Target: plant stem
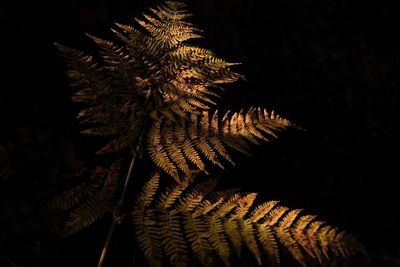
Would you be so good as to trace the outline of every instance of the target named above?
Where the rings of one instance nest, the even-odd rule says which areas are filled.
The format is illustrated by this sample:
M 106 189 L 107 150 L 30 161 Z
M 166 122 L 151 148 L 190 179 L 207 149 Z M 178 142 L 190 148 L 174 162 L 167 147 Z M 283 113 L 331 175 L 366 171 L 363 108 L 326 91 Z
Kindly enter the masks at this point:
M 133 151 L 133 155 L 125 181 L 122 193 L 121 194 L 120 199 L 118 205 L 122 204 L 123 201 L 127 192 L 127 188 L 131 177 L 136 158 L 136 155 L 139 149 L 139 143 L 138 145 L 134 152 Z
M 140 144 L 140 142 L 139 142 L 134 152 L 133 153 L 132 159 L 130 165 L 125 181 L 123 189 L 121 194 L 120 199 L 116 207 L 122 207 L 123 201 L 127 192 L 127 188 L 132 175 L 133 167 L 135 163 L 136 159 L 136 156 L 139 150 Z M 118 223 L 116 218 L 114 216 L 113 221 L 108 233 L 105 244 L 102 251 L 97 267 L 102 267 L 104 263 L 105 257 L 110 243 L 116 227 Z
M 118 222 L 114 219 L 111 226 L 107 236 L 107 238 L 104 246 L 99 260 L 98 267 L 104 266 L 103 265 L 106 254 L 108 248 L 115 230 L 117 223 Z

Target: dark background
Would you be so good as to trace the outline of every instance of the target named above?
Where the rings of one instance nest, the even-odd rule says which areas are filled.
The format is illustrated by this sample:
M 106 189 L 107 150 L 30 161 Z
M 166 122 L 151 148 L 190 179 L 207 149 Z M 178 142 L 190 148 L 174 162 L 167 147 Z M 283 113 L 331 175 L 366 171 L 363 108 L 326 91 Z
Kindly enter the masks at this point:
M 228 168 L 222 177 L 222 186 L 239 186 L 245 191 L 258 191 L 262 200 L 278 199 L 290 207 L 301 208 L 356 235 L 366 247 L 374 266 L 400 266 L 399 130 L 398 122 L 399 100 L 400 10 L 393 1 L 293 0 L 242 1 L 238 0 L 192 0 L 190 4 L 195 23 L 204 30 L 205 39 L 199 42 L 229 61 L 243 63 L 234 69 L 247 77 L 247 82 L 239 82 L 224 93 L 220 108 L 236 110 L 253 105 L 274 109 L 280 114 L 306 129 L 306 131 L 289 131 L 278 140 L 254 149 L 254 157 L 236 157 L 237 168 Z M 78 134 L 81 128 L 74 119 L 79 107 L 69 101 L 72 91 L 63 75 L 65 68 L 53 46 L 53 41 L 93 52 L 91 43 L 84 35 L 84 31 L 105 38 L 111 36 L 109 29 L 114 21 L 128 23 L 157 1 L 131 0 L 63 0 L 50 2 L 21 0 L 6 1 L 0 3 L 1 40 L 0 121 L 0 144 L 12 143 L 13 165 L 18 173 L 0 181 L 0 266 L 12 266 L 11 261 L 20 266 L 95 266 L 103 243 L 110 217 L 103 220 L 90 229 L 63 240 L 56 238 L 58 221 L 46 212 L 45 204 L 59 191 L 62 161 L 71 147 L 79 147 L 83 155 L 90 154 L 97 145 Z M 109 260 L 111 266 L 130 266 L 134 249 L 130 242 L 133 233 L 123 227 L 117 233 Z

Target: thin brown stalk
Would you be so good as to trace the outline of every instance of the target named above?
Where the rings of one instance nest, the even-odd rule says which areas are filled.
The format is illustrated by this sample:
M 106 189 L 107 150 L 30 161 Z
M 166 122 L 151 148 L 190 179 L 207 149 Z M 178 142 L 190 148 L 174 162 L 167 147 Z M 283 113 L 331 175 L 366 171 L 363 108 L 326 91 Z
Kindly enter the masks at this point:
M 140 147 L 140 145 L 143 134 L 142 133 L 141 138 L 139 138 L 138 144 L 135 150 L 134 150 L 132 158 L 127 175 L 125 181 L 121 194 L 120 199 L 116 207 L 122 207 L 123 202 L 127 192 L 128 185 L 132 176 L 133 169 Z M 114 217 L 105 242 L 97 267 L 102 267 L 105 261 L 105 257 L 109 246 L 111 242 L 116 227 L 118 223 L 118 218 Z

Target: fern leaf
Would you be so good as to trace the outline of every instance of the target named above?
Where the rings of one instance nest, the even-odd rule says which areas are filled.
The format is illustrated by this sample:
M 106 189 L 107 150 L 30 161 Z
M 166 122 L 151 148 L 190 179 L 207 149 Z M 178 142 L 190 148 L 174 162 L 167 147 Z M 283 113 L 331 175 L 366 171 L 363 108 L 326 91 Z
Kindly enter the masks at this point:
M 242 240 L 256 259 L 259 265 L 261 265 L 262 264 L 261 259 L 261 255 L 258 246 L 254 229 L 254 225 L 248 220 L 241 220 L 240 222 L 240 226 L 241 232 L 240 230 Z
M 179 203 L 177 206 L 177 210 L 178 210 L 184 213 L 193 211 L 196 208 L 201 204 L 203 199 L 208 193 L 212 192 L 215 187 L 216 187 L 216 180 L 214 180 L 210 179 L 199 185 L 198 185 L 187 193 L 187 194 L 179 199 Z
M 158 222 L 155 220 L 156 216 L 156 211 L 152 209 L 149 209 L 143 212 L 136 210 L 132 213 L 132 218 L 135 228 L 135 232 L 138 243 L 144 254 L 148 262 L 151 267 L 162 267 L 162 262 L 161 245 L 158 226 Z
M 113 82 L 114 90 L 118 89 L 123 91 L 129 88 L 130 89 L 135 91 L 139 90 L 132 81 L 134 78 L 135 71 L 133 67 L 133 63 L 130 55 L 126 52 L 124 48 L 117 45 L 110 41 L 101 39 L 97 37 L 87 34 L 96 44 L 100 46 L 103 60 L 107 65 L 106 69 L 110 72 L 109 75 L 114 78 Z
M 160 220 L 160 231 L 162 239 L 161 242 L 169 259 L 172 266 L 188 266 L 189 260 L 188 254 L 189 254 L 187 246 L 182 233 L 180 217 L 177 211 L 171 210 L 173 211 L 166 211 L 161 213 Z
M 210 213 L 215 211 L 216 208 L 222 204 L 227 196 L 226 196 L 225 192 L 215 192 L 210 199 L 204 199 L 204 200 L 194 212 L 193 215 L 195 216 L 199 216 L 206 215 Z
M 200 114 L 191 114 L 189 122 L 186 118 L 178 118 L 174 120 L 164 117 L 154 122 L 154 125 L 149 134 L 148 148 L 150 156 L 157 166 L 159 166 L 176 179 L 178 174 L 178 169 L 186 175 L 194 170 L 189 164 L 190 162 L 194 164 L 197 169 L 205 171 L 205 166 L 201 157 L 202 156 L 206 158 L 212 163 L 222 168 L 225 168 L 219 159 L 221 157 L 233 164 L 233 161 L 226 150 L 223 143 L 242 153 L 248 154 L 248 142 L 259 144 L 258 140 L 269 140 L 257 129 L 272 124 L 275 130 L 285 129 L 289 123 L 282 119 L 286 123 L 276 122 L 272 122 L 271 115 L 262 115 L 261 119 L 258 119 L 258 109 L 252 108 L 246 113 L 242 112 L 232 114 L 231 116 L 225 115 L 220 124 L 217 111 L 213 113 L 210 120 L 209 112 L 203 112 Z
M 206 157 L 214 164 L 218 166 L 223 169 L 224 169 L 223 165 L 218 161 L 217 156 L 211 145 L 208 143 L 206 138 L 200 138 L 197 143 L 196 146 L 202 153 L 205 157 Z
M 167 153 L 161 143 L 161 131 L 160 133 L 161 126 L 161 122 L 155 121 L 149 133 L 148 138 L 148 148 L 151 159 L 153 160 L 155 164 L 165 171 L 175 179 L 179 180 L 178 172 L 175 166 L 169 158 Z
M 148 207 L 151 203 L 156 192 L 159 186 L 160 174 L 159 172 L 155 172 L 151 177 L 145 184 L 142 189 L 142 190 L 138 195 L 136 199 L 135 204 L 137 207 L 144 208 Z
M 189 140 L 185 140 L 182 145 L 183 152 L 186 157 L 193 163 L 195 164 L 195 165 L 198 169 L 207 173 L 205 166 L 203 162 L 197 152 L 193 147 L 193 145 Z
M 119 162 L 112 165 L 108 171 L 103 174 L 107 176 L 106 177 L 104 184 L 100 191 L 95 192 L 94 195 L 88 197 L 88 199 L 83 203 L 78 205 L 70 214 L 65 226 L 65 233 L 71 234 L 84 228 L 89 226 L 97 220 L 102 217 L 108 212 L 112 210 L 112 200 L 118 187 L 118 182 Z
M 83 181 L 79 184 L 72 188 L 68 190 L 63 192 L 53 200 L 49 204 L 50 209 L 54 211 L 61 212 L 69 210 L 82 202 L 85 198 L 89 196 L 93 196 L 99 189 L 104 181 L 104 173 L 107 171 L 101 167 L 96 167 L 91 173 L 88 178 Z
M 169 156 L 178 168 L 182 170 L 185 175 L 189 175 L 191 172 L 186 160 L 183 151 L 182 153 L 182 148 L 175 143 L 171 139 L 173 133 L 169 132 L 170 133 L 166 133 L 165 138 L 171 140 L 166 140 L 166 144 L 168 153 Z
M 211 131 L 210 138 L 209 136 L 210 143 L 218 153 L 220 155 L 228 161 L 233 165 L 235 165 L 233 161 L 226 150 L 220 139 L 219 127 L 218 122 L 218 111 L 215 111 L 213 115 L 212 116 L 210 128 L 210 133 Z
M 256 193 L 252 193 L 245 195 L 246 196 L 240 198 L 240 199 L 237 204 L 236 202 L 236 207 L 233 213 L 230 217 L 230 220 L 234 220 L 243 219 L 249 210 L 250 207 L 252 206 L 255 199 L 257 195 Z
M 125 135 L 122 135 L 117 138 L 114 139 L 110 142 L 97 151 L 96 154 L 103 154 L 115 152 L 122 150 L 127 147 L 129 146 L 129 136 Z
M 290 228 L 293 222 L 297 217 L 301 210 L 293 210 L 288 212 L 278 225 L 276 233 L 281 242 L 284 246 L 301 265 L 306 266 L 303 254 L 302 253 L 297 242 L 292 236 L 290 230 Z
M 185 235 L 189 242 L 193 252 L 202 264 L 204 266 L 210 266 L 213 264 L 212 253 L 213 249 L 210 243 L 209 238 L 207 231 L 209 228 L 207 221 L 205 221 L 200 217 L 195 217 L 191 214 L 185 213 L 183 216 L 183 222 L 185 233 Z
M 275 235 L 272 228 L 267 224 L 269 223 L 262 223 L 264 224 L 259 224 L 257 227 L 257 231 L 258 237 L 271 262 L 274 267 L 280 266 L 280 259 L 278 245 Z
M 295 224 L 291 231 L 293 237 L 302 247 L 310 256 L 316 259 L 321 263 L 322 263 L 322 256 L 318 248 L 318 244 L 316 239 L 315 238 L 311 238 L 305 234 L 305 230 L 310 223 L 315 220 L 316 216 L 308 215 L 299 218 Z
M 264 203 L 256 207 L 250 216 L 253 223 L 256 223 L 262 219 L 274 208 L 275 208 L 278 203 L 278 201 L 270 201 L 265 203 Z
M 320 221 L 312 221 L 309 225 L 305 232 L 307 237 L 312 237 L 314 238 L 309 241 L 314 241 L 311 245 L 311 250 L 313 250 L 318 257 L 318 259 L 323 259 L 328 258 L 329 260 L 329 256 L 326 251 L 326 250 L 322 249 L 322 245 L 320 243 L 320 239 L 318 236 L 319 231 L 324 222 Z
M 283 206 L 278 206 L 276 201 L 270 201 L 259 205 L 253 208 L 256 193 L 243 194 L 233 193 L 229 191 L 209 194 L 210 190 L 209 185 L 203 184 L 187 190 L 188 184 L 177 183 L 160 194 L 156 202 L 148 207 L 153 213 L 154 217 L 160 220 L 160 229 L 158 235 L 163 235 L 162 248 L 172 264 L 178 264 L 177 258 L 181 257 L 182 266 L 188 265 L 188 256 L 192 252 L 204 266 L 210 266 L 212 251 L 216 254 L 226 267 L 231 265 L 231 248 L 233 247 L 239 258 L 244 245 L 261 266 L 262 251 L 266 253 L 273 266 L 280 266 L 279 248 L 284 249 L 290 253 L 297 262 L 305 267 L 307 259 L 313 258 L 320 262 L 328 259 L 333 255 L 337 257 L 347 257 L 359 252 L 363 252 L 362 246 L 351 236 L 340 230 L 327 225 L 320 221 L 315 220 L 315 216 L 301 215 L 302 210 L 298 209 L 293 210 Z M 149 253 L 147 244 L 145 253 Z
M 140 247 L 151 266 L 162 266 L 163 256 L 167 256 L 170 263 L 175 266 L 188 266 L 191 251 L 205 267 L 212 263 L 211 255 L 215 253 L 226 266 L 231 265 L 231 246 L 239 256 L 244 245 L 261 266 L 261 250 L 265 251 L 275 267 L 280 265 L 279 248 L 285 249 L 301 264 L 305 267 L 307 255 L 322 262 L 332 256 L 347 257 L 363 249 L 353 237 L 310 216 L 302 215 L 300 211 L 277 205 L 277 201 L 271 201 L 253 208 L 256 193 L 240 194 L 230 191 L 211 193 L 216 182 L 206 182 L 199 186 L 190 186 L 198 170 L 207 173 L 203 158 L 224 169 L 224 160 L 234 164 L 227 147 L 250 156 L 250 145 L 277 138 L 279 132 L 296 125 L 265 109 L 252 107 L 246 111 L 227 113 L 220 119 L 217 112 L 209 112 L 215 105 L 221 89 L 220 84 L 232 83 L 243 77 L 229 69 L 237 63 L 230 63 L 218 57 L 209 50 L 192 45 L 186 41 L 195 38 L 201 38 L 201 31 L 185 19 L 191 16 L 187 11 L 185 4 L 173 1 L 166 2 L 153 10 L 151 15 L 145 14 L 137 22 L 140 28 L 119 24 L 113 31 L 120 40 L 116 43 L 88 35 L 100 48 L 99 56 L 92 56 L 68 47 L 57 45 L 69 68 L 67 75 L 72 81 L 72 86 L 80 88 L 71 99 L 88 105 L 78 115 L 80 122 L 89 125 L 82 133 L 111 137 L 107 144 L 96 153 L 100 154 L 117 152 L 127 148 L 138 147 L 139 158 L 143 155 L 141 140 L 146 134 L 148 156 L 159 169 L 175 179 L 174 184 L 157 194 L 162 172 L 155 172 L 145 184 L 135 201 L 132 216 L 136 236 Z M 100 178 L 93 174 L 93 180 L 80 185 L 65 193 L 55 202 L 55 206 L 73 210 L 65 226 L 71 232 L 86 227 L 111 210 L 117 190 L 118 164 L 113 164 L 109 170 L 100 171 Z
M 157 207 L 161 209 L 165 209 L 169 208 L 174 205 L 178 198 L 180 198 L 180 197 L 183 192 L 189 185 L 191 177 L 185 177 L 187 178 L 180 182 L 166 190 L 166 192 L 162 193 L 157 204 Z
M 241 241 L 241 235 L 237 221 L 233 221 L 227 220 L 229 221 L 225 221 L 224 226 L 224 230 L 238 257 L 241 257 L 242 242 Z
M 225 266 L 230 266 L 230 250 L 229 245 L 226 239 L 224 231 L 223 223 L 220 217 L 218 216 L 211 216 L 210 220 L 209 218 L 209 224 L 210 222 L 208 233 L 210 242 L 218 255 L 222 260 L 224 262 Z

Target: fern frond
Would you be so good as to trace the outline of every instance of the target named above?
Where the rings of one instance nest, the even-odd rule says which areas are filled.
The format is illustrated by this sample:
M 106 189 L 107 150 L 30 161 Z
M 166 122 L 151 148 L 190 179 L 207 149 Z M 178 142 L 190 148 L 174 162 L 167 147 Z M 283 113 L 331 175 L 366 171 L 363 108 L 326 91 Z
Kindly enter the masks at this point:
M 148 151 L 151 158 L 156 165 L 161 168 L 176 180 L 179 180 L 177 169 L 169 157 L 164 147 L 161 142 L 162 135 L 161 130 L 161 121 L 155 121 L 148 135 Z
M 135 226 L 135 233 L 140 247 L 144 252 L 145 257 L 148 261 L 150 266 L 158 267 L 162 266 L 161 261 L 161 246 L 157 226 L 154 209 L 146 209 L 153 201 L 159 185 L 160 176 L 159 172 L 155 172 L 145 184 L 135 200 L 135 207 L 132 213 L 132 220 Z
M 71 98 L 75 101 L 87 103 L 90 107 L 83 109 L 77 116 L 81 123 L 97 125 L 83 131 L 83 133 L 88 134 L 108 136 L 115 136 L 111 143 L 100 151 L 100 153 L 107 153 L 120 150 L 131 144 L 136 140 L 143 117 L 140 113 L 141 104 L 135 102 L 134 97 L 140 93 L 142 88 L 135 78 L 135 72 L 131 64 L 131 60 L 128 54 L 121 48 L 108 41 L 90 36 L 102 49 L 104 63 L 97 62 L 93 56 L 87 55 L 80 51 L 56 44 L 61 54 L 65 59 L 70 70 L 67 72 L 67 76 L 74 81 L 72 85 L 82 88 Z
M 135 228 L 135 232 L 138 243 L 146 258 L 148 262 L 151 267 L 162 267 L 162 255 L 160 235 L 158 225 L 157 216 L 156 210 L 152 209 L 148 209 L 146 210 L 140 210 L 142 211 L 134 210 L 132 213 L 132 218 Z
M 269 113 L 264 109 L 251 107 L 244 115 L 243 112 L 233 113 L 230 117 L 226 116 L 222 119 L 221 123 L 224 135 L 231 139 L 235 137 L 235 136 L 239 136 L 253 143 L 258 144 L 257 138 L 262 139 L 268 141 L 265 136 L 271 136 L 277 138 L 276 133 L 285 129 L 289 127 L 294 127 L 296 126 L 287 120 L 280 117 L 281 116 L 276 116 L 274 112 Z
M 85 195 L 85 199 L 81 202 L 80 198 L 77 199 L 76 207 L 71 211 L 65 226 L 65 231 L 67 234 L 71 234 L 82 229 L 87 227 L 103 216 L 112 209 L 113 199 L 118 188 L 119 161 L 111 166 L 109 170 L 97 169 L 97 172 L 100 172 L 99 175 L 103 175 L 103 183 L 99 189 L 89 195 Z M 79 192 L 76 188 L 71 191 L 67 192 L 65 196 L 71 202 L 65 202 L 65 206 L 72 205 L 71 197 L 74 196 L 75 191 Z M 93 188 L 89 188 L 88 190 L 93 190 Z
M 196 217 L 189 213 L 183 213 L 182 224 L 183 222 L 184 233 L 189 243 L 194 254 L 204 266 L 210 266 L 213 264 L 212 251 L 213 253 L 212 246 L 209 240 L 209 236 L 207 232 L 209 227 L 208 223 L 200 217 Z
M 200 170 L 206 172 L 204 173 L 208 173 L 205 168 L 205 165 L 200 157 L 198 153 L 194 148 L 192 143 L 190 140 L 186 140 L 182 143 L 182 147 L 184 154 L 187 158 L 190 161 Z
M 210 51 L 187 43 L 189 39 L 200 38 L 200 30 L 186 20 L 189 16 L 184 4 L 172 1 L 167 2 L 152 10 L 153 15 L 144 15 L 144 19 L 137 19 L 141 29 L 116 23 L 117 29 L 112 30 L 120 40 L 122 45 L 87 34 L 100 48 L 99 56 L 88 55 L 78 50 L 57 44 L 58 49 L 66 61 L 69 68 L 67 75 L 72 81 L 72 85 L 80 88 L 72 98 L 76 101 L 86 103 L 89 107 L 83 109 L 78 116 L 81 122 L 90 126 L 81 132 L 87 134 L 112 137 L 109 143 L 99 150 L 98 154 L 110 153 L 129 148 L 136 147 L 140 130 L 153 112 L 164 114 L 173 114 L 181 118 L 186 118 L 188 114 L 200 114 L 215 105 L 215 100 L 220 90 L 217 84 L 232 83 L 241 77 L 228 68 L 234 64 L 219 58 Z M 200 169 L 205 170 L 204 164 L 200 158 L 194 154 L 190 144 L 176 146 L 173 142 L 167 147 L 153 147 L 152 159 L 177 180 L 178 169 L 188 175 L 191 170 L 185 156 Z M 217 158 L 217 154 L 222 154 L 224 158 L 231 161 L 220 142 L 215 138 L 210 140 L 204 139 L 197 144 L 197 149 L 213 163 L 222 166 Z M 156 159 L 155 150 L 161 155 Z
M 362 246 L 351 236 L 340 230 L 315 219 L 315 216 L 303 215 L 301 209 L 291 209 L 278 205 L 277 201 L 272 201 L 254 206 L 256 193 L 243 194 L 224 192 L 216 194 L 209 194 L 210 190 L 199 190 L 198 186 L 190 189 L 187 182 L 192 180 L 188 179 L 176 183 L 166 191 L 154 195 L 156 200 L 146 208 L 143 214 L 150 210 L 153 216 L 152 220 L 158 221 L 159 233 L 162 237 L 160 242 L 154 238 L 154 245 L 147 243 L 144 252 L 148 254 L 148 248 L 160 243 L 162 251 L 169 257 L 169 261 L 174 265 L 178 264 L 177 260 L 180 256 L 182 266 L 188 266 L 188 255 L 193 253 L 204 266 L 210 266 L 212 262 L 211 257 L 213 251 L 226 266 L 230 266 L 232 258 L 232 247 L 240 257 L 243 246 L 246 247 L 260 265 L 262 264 L 262 250 L 266 253 L 273 266 L 280 266 L 279 248 L 287 250 L 297 262 L 304 266 L 312 259 L 322 262 L 332 257 L 347 257 L 363 250 Z M 137 239 L 143 240 L 143 231 Z M 171 201 L 167 201 L 168 196 L 173 196 Z M 180 200 L 176 201 L 179 195 Z
M 151 203 L 158 188 L 159 184 L 160 177 L 160 173 L 159 172 L 155 172 L 143 187 L 141 192 L 138 195 L 135 202 L 135 206 L 139 208 L 144 208 L 148 207 Z
M 49 204 L 50 209 L 57 212 L 63 212 L 69 210 L 75 206 L 81 203 L 87 196 L 91 196 L 95 194 L 101 186 L 104 181 L 104 173 L 107 171 L 101 167 L 96 167 L 91 173 L 88 178 L 79 184 L 72 188 L 68 190 L 63 192 L 53 200 Z
M 241 234 L 241 238 L 246 246 L 256 259 L 259 265 L 261 265 L 261 256 L 258 244 L 257 243 L 257 237 L 254 229 L 255 225 L 254 225 L 248 220 L 242 220 L 240 223 Z
M 274 267 L 280 266 L 280 260 L 278 242 L 272 228 L 267 224 L 258 224 L 257 227 L 257 235 L 260 243 L 267 254 L 269 259 L 271 263 Z
M 112 77 L 113 90 L 117 90 L 121 92 L 131 90 L 135 92 L 139 91 L 140 87 L 137 83 L 133 82 L 137 72 L 134 68 L 133 60 L 124 47 L 122 47 L 110 41 L 101 39 L 97 37 L 87 34 L 101 49 L 100 53 L 102 57 L 104 63 L 106 64 L 105 69 L 109 77 Z
M 192 187 L 192 181 L 199 170 L 206 173 L 205 160 L 224 169 L 225 160 L 234 164 L 227 147 L 250 156 L 250 145 L 277 138 L 278 132 L 296 125 L 264 109 L 252 107 L 246 111 L 228 112 L 220 118 L 217 111 L 212 113 L 221 89 L 220 85 L 234 82 L 243 77 L 229 69 L 237 63 L 230 63 L 218 57 L 212 51 L 189 44 L 188 40 L 201 37 L 201 31 L 185 19 L 191 16 L 183 3 L 171 1 L 166 2 L 136 21 L 140 27 L 118 24 L 113 31 L 119 40 L 114 42 L 88 35 L 100 48 L 99 54 L 94 56 L 61 45 L 57 45 L 69 68 L 67 75 L 72 81 L 72 85 L 80 89 L 71 99 L 86 104 L 77 117 L 87 128 L 81 133 L 110 137 L 109 142 L 99 150 L 98 154 L 117 152 L 130 147 L 140 159 L 143 153 L 142 137 L 146 138 L 148 155 L 156 167 L 175 179 L 174 183 L 165 189 L 159 190 L 161 172 L 154 172 L 137 197 L 131 214 L 139 246 L 151 266 L 161 266 L 165 255 L 173 266 L 189 266 L 189 258 L 192 254 L 205 266 L 211 265 L 216 255 L 227 267 L 232 264 L 232 247 L 240 258 L 243 248 L 256 258 L 257 264 L 262 265 L 262 250 L 266 253 L 274 267 L 280 265 L 279 248 L 286 250 L 304 267 L 309 259 L 315 259 L 321 263 L 333 256 L 346 257 L 363 250 L 353 237 L 318 220 L 314 216 L 302 215 L 302 210 L 294 210 L 281 206 L 274 200 L 254 207 L 255 193 L 240 194 L 233 191 L 213 192 L 215 181 L 208 182 Z M 64 193 L 54 201 L 54 208 L 72 210 L 66 224 L 66 231 L 71 233 L 88 226 L 113 209 L 115 195 L 118 190 L 118 164 L 113 164 L 109 170 L 97 167 L 87 181 Z M 125 187 L 121 197 L 122 204 L 126 191 Z
M 229 266 L 231 265 L 230 258 L 230 249 L 229 244 L 227 238 L 226 240 L 225 232 L 222 220 L 217 216 L 212 216 L 208 219 L 209 225 L 208 233 L 209 237 L 209 241 L 212 245 L 212 247 L 221 259 L 225 265 L 225 266 Z
M 156 16 L 144 15 L 144 20 L 137 19 L 138 23 L 142 26 L 149 35 L 144 41 L 147 45 L 147 49 L 139 51 L 143 58 L 148 58 L 150 63 L 155 60 L 154 55 L 161 64 L 162 68 L 155 66 L 149 66 L 150 71 L 154 67 L 156 75 L 148 75 L 159 77 L 154 81 L 159 85 L 161 96 L 165 105 L 165 109 L 172 111 L 179 116 L 181 116 L 186 113 L 195 113 L 200 111 L 209 109 L 214 102 L 209 95 L 219 95 L 212 91 L 209 87 L 218 83 L 230 83 L 235 81 L 241 76 L 229 70 L 229 66 L 233 65 L 217 57 L 210 51 L 206 49 L 193 46 L 186 43 L 187 40 L 195 38 L 202 38 L 199 34 L 200 30 L 196 28 L 190 23 L 184 20 L 191 15 L 185 10 L 185 6 L 180 3 L 169 2 L 152 10 Z M 124 27 L 130 33 L 129 38 L 129 43 L 135 43 L 137 39 L 143 35 L 132 29 Z
M 205 165 L 201 156 L 223 169 L 224 167 L 220 160 L 220 157 L 233 164 L 233 161 L 224 146 L 228 146 L 240 152 L 249 154 L 249 143 L 259 144 L 258 140 L 268 141 L 267 136 L 277 137 L 276 133 L 294 125 L 287 120 L 259 108 L 251 108 L 246 112 L 238 112 L 231 115 L 226 115 L 221 119 L 219 119 L 217 110 L 212 114 L 206 111 L 198 115 L 193 114 L 189 117 L 190 121 L 183 117 L 171 119 L 166 117 L 156 118 L 149 133 L 148 149 L 150 156 L 154 163 L 170 175 L 176 179 L 179 174 L 179 169 L 185 176 L 193 170 L 199 169 L 205 172 Z
M 228 238 L 232 245 L 234 249 L 237 256 L 240 257 L 241 255 L 242 247 L 241 236 L 237 221 L 232 221 L 228 220 L 224 222 L 224 230 L 226 233 L 227 238 Z
M 167 2 L 166 5 L 161 5 L 158 9 L 151 9 L 156 16 L 157 17 L 150 16 L 144 14 L 146 21 L 137 19 L 138 23 L 149 32 L 151 36 L 159 40 L 166 48 L 170 48 L 190 39 L 202 37 L 195 32 L 200 32 L 193 25 L 189 23 L 184 21 L 184 19 L 190 16 L 185 9 L 184 5 L 168 4 Z M 180 15 L 176 15 L 179 11 Z
M 291 232 L 291 227 L 293 222 L 298 216 L 301 210 L 290 210 L 280 222 L 277 227 L 278 231 L 277 230 L 277 235 L 279 239 L 284 246 L 301 265 L 306 266 L 304 257 L 297 242 L 293 237 L 293 235 Z
M 105 74 L 101 66 L 97 63 L 95 61 L 93 57 L 85 54 L 79 50 L 73 49 L 56 43 L 56 45 L 61 55 L 64 59 L 70 69 L 66 74 L 73 81 L 72 86 L 76 86 L 83 87 L 73 98 L 74 101 L 83 102 L 92 104 L 96 104 L 97 94 L 107 89 L 109 85 L 109 78 Z
M 190 212 L 192 211 L 199 206 L 200 206 L 204 197 L 215 189 L 216 185 L 216 181 L 215 179 L 211 179 L 206 181 L 187 192 L 185 196 L 180 197 L 179 202 L 176 209 L 182 212 Z
M 168 211 L 165 210 L 159 214 L 159 222 L 161 239 L 161 243 L 167 256 L 169 257 L 169 260 L 172 266 L 188 266 L 189 262 L 189 249 L 183 235 L 181 223 L 181 218 L 180 213 L 174 210 Z
M 180 182 L 175 186 L 173 186 L 169 188 L 164 192 L 160 195 L 159 200 L 157 204 L 158 209 L 167 209 L 174 205 L 177 200 L 188 186 L 189 186 L 191 178 L 192 177 L 185 177 L 187 178 Z

